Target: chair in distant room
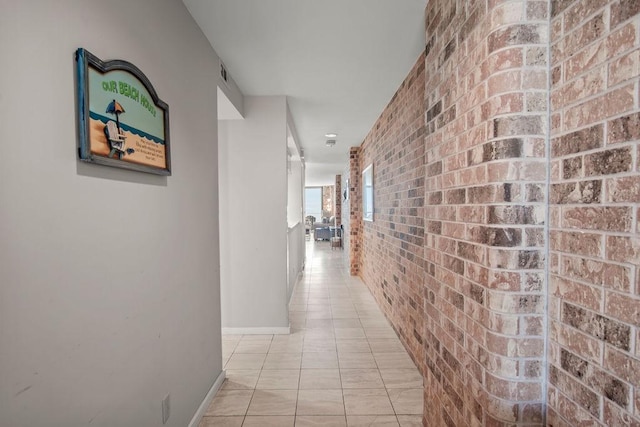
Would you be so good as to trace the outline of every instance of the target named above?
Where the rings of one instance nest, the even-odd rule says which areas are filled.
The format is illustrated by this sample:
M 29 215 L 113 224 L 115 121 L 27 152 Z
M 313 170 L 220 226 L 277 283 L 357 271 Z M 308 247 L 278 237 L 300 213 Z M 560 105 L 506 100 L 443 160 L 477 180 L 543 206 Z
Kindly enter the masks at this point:
M 341 226 L 339 227 L 334 228 L 334 231 L 330 240 L 330 245 L 332 250 L 337 249 L 343 249 L 342 238 L 344 230 L 344 229 L 343 225 L 339 225 Z
M 305 217 L 305 239 L 308 240 L 310 239 L 310 233 L 312 229 L 315 222 L 315 217 L 310 215 Z

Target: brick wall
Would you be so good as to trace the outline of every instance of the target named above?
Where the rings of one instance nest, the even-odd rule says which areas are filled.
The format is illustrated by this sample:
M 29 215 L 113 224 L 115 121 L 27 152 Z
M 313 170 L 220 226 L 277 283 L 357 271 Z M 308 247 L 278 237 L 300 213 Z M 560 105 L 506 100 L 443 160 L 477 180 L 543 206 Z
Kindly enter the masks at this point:
M 352 272 L 363 278 L 425 377 L 425 425 L 469 426 L 480 425 L 640 425 L 640 198 L 640 0 L 527 0 L 491 1 L 429 0 L 426 11 L 426 56 L 417 62 L 361 146 L 351 150 L 350 252 Z M 374 163 L 375 222 L 361 221 L 360 175 L 363 168 Z
M 425 419 L 435 419 L 444 425 L 537 424 L 543 421 L 543 390 L 545 278 L 544 270 L 545 248 L 544 220 L 546 185 L 545 145 L 547 106 L 547 43 L 548 23 L 546 2 L 524 1 L 498 2 L 441 1 L 429 1 L 426 14 L 427 51 L 426 56 L 426 228 L 426 342 L 425 401 L 439 404 L 425 404 Z
M 342 219 L 342 203 L 343 199 L 342 192 L 342 179 L 341 175 L 336 175 L 335 180 L 335 194 L 334 198 L 335 202 L 335 210 L 334 214 L 336 219 L 336 223 L 337 227 L 340 227 Z
M 362 263 L 360 267 L 360 275 L 371 290 L 417 364 L 423 360 L 424 327 L 423 296 L 424 251 L 424 75 L 425 63 L 421 56 L 361 146 L 358 168 L 360 172 L 370 164 L 374 162 L 374 222 L 363 221 Z M 353 200 L 351 204 L 363 204 L 358 190 L 358 201 Z
M 640 72 L 640 0 L 586 1 L 552 1 L 551 47 L 552 51 L 550 237 L 549 355 L 548 424 L 556 426 L 572 424 L 640 425 L 640 291 L 638 223 L 640 203 L 640 175 L 638 167 L 638 145 L 640 138 L 639 76 Z
M 363 225 L 362 212 L 362 201 L 360 187 L 361 178 L 360 157 L 360 147 L 350 147 L 350 158 L 349 165 L 350 179 L 349 183 L 350 187 L 349 220 L 349 248 L 350 270 L 350 275 L 359 275 L 362 261 L 361 247 L 362 249 L 362 229 Z
M 334 215 L 334 210 L 335 206 L 334 199 L 334 192 L 335 190 L 333 185 L 331 186 L 322 186 L 322 214 L 323 218 L 329 219 L 330 217 Z
M 360 170 L 373 161 L 376 206 L 374 223 L 364 223 L 360 272 L 425 376 L 425 425 L 456 425 L 537 424 L 543 420 L 544 298 L 544 229 L 546 182 L 547 45 L 548 20 L 546 3 L 518 1 L 506 2 L 478 2 L 431 0 L 426 11 L 426 57 L 419 60 L 359 150 Z

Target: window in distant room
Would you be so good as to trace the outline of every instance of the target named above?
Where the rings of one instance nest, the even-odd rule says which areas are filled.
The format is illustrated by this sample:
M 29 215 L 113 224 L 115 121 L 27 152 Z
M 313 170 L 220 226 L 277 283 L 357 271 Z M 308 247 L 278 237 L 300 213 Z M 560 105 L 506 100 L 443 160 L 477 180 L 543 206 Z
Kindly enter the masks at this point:
M 322 187 L 306 187 L 305 190 L 305 218 L 308 216 L 313 216 L 317 222 L 320 222 L 322 218 Z
M 374 217 L 373 215 L 374 211 L 374 196 L 373 173 L 373 163 L 362 171 L 363 199 L 363 219 L 366 221 L 373 221 Z

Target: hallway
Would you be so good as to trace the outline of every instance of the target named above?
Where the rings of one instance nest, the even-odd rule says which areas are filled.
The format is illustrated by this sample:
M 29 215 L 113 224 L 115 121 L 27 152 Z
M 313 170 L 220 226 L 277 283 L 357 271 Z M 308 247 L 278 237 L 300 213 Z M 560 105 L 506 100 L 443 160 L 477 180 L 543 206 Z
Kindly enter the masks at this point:
M 303 279 L 296 285 L 290 306 L 291 335 L 265 335 L 223 336 L 223 356 L 227 378 L 201 421 L 200 427 L 237 426 L 283 427 L 294 426 L 422 426 L 423 382 L 420 374 L 360 278 L 350 277 L 339 250 L 330 250 L 328 242 L 314 242 L 307 241 L 307 264 Z

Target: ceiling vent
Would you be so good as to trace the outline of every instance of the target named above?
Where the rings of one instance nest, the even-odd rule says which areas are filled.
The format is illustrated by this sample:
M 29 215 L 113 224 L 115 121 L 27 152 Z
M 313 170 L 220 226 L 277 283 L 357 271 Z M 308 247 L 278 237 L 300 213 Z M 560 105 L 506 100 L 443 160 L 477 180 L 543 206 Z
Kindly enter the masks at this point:
M 336 140 L 334 139 L 329 139 L 327 140 L 326 141 L 326 145 L 327 147 L 331 147 L 335 146 L 336 142 Z
M 221 60 L 220 61 L 220 77 L 221 79 L 228 88 L 228 78 L 229 78 L 227 70 L 225 66 Z

